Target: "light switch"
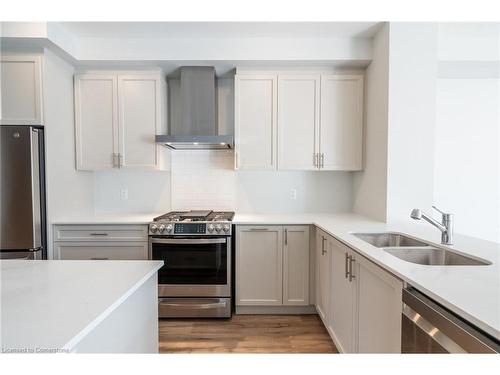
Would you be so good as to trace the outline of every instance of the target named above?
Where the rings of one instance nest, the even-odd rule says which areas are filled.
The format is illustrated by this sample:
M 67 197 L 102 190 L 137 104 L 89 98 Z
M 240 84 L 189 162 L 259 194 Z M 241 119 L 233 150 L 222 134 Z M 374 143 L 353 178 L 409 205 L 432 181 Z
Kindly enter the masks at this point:
M 290 191 L 290 200 L 296 200 L 297 196 L 297 190 L 295 188 L 291 188 Z

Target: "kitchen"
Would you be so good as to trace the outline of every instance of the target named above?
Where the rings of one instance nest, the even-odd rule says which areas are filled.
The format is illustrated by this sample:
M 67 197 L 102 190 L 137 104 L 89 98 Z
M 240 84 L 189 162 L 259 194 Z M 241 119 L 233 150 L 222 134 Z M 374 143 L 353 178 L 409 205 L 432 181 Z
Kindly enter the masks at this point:
M 150 353 L 500 353 L 500 165 L 498 127 L 498 55 L 490 56 L 500 39 L 498 23 L 335 22 L 304 23 L 154 22 L 2 22 L 1 70 L 2 96 L 1 141 L 2 173 L 2 319 L 1 352 Z M 41 325 L 30 319 L 34 312 L 45 320 Z

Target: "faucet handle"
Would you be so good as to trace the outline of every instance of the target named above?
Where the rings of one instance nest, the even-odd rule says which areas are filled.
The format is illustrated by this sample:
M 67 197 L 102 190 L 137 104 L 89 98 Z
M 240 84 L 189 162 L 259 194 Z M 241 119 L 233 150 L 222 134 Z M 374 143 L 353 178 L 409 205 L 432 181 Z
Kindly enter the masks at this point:
M 447 214 L 436 207 L 437 206 L 432 205 L 432 208 L 435 209 L 435 210 L 443 215 L 447 215 Z

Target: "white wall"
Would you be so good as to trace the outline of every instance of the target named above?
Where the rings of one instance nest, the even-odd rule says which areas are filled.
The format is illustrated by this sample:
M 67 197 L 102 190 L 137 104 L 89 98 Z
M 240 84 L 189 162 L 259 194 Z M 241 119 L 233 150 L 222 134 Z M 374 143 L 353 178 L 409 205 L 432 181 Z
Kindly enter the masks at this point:
M 500 242 L 500 23 L 446 23 L 439 25 L 438 52 L 440 63 L 439 79 L 437 81 L 437 103 L 435 137 L 434 190 L 434 198 L 437 203 L 455 214 L 455 228 L 456 232 L 493 241 Z
M 80 172 L 75 170 L 75 149 L 74 136 L 73 67 L 60 58 L 49 50 L 45 50 L 43 61 L 43 89 L 46 147 L 47 199 L 48 222 L 51 223 L 52 219 L 79 213 L 85 215 L 94 214 L 94 175 L 90 172 Z M 51 234 L 49 229 L 49 243 Z
M 388 75 L 389 61 L 389 24 L 385 24 L 383 28 L 375 35 L 373 42 L 373 59 L 366 71 L 365 78 L 365 110 L 364 147 L 363 151 L 364 163 L 364 171 L 354 173 L 353 189 L 354 211 L 360 214 L 366 215 L 382 221 L 386 221 L 387 189 L 387 146 L 388 124 L 388 85 L 389 79 Z
M 389 52 L 389 102 L 388 125 L 387 192 L 387 220 L 408 221 L 412 208 L 430 209 L 433 203 L 440 206 L 440 202 L 433 202 L 433 178 L 435 106 L 435 85 L 437 73 L 437 23 L 390 23 Z
M 350 172 L 276 172 L 234 171 L 234 158 L 232 152 L 222 151 L 178 151 L 172 154 L 172 209 L 202 209 L 235 210 L 239 212 L 260 212 L 265 213 L 288 212 L 346 212 L 352 210 L 352 177 Z M 290 199 L 290 189 L 296 189 L 296 199 Z
M 96 214 L 105 213 L 152 213 L 165 212 L 169 210 L 171 205 L 170 199 L 171 195 L 170 178 L 170 172 L 166 171 L 144 171 L 122 170 L 117 170 L 99 171 L 94 172 L 94 184 L 92 187 L 94 191 L 94 205 Z M 127 199 L 122 199 L 122 189 L 126 189 L 128 197 Z
M 499 139 L 500 125 L 498 99 L 499 95 L 499 85 L 496 79 L 467 80 L 457 79 L 447 79 L 438 81 L 437 100 L 438 110 L 437 117 L 435 153 L 435 181 L 434 188 L 435 200 L 439 205 L 455 214 L 455 231 L 473 236 L 500 242 L 500 215 L 497 202 L 500 202 L 499 165 L 500 144 Z

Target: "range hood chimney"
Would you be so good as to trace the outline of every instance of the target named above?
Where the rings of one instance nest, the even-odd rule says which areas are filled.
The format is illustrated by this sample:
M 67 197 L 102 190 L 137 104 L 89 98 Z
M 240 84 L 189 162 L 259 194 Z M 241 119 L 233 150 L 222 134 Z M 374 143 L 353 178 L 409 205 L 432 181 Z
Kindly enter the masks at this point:
M 216 120 L 216 88 L 215 67 L 201 66 L 195 67 L 180 67 L 180 78 L 169 79 L 169 112 L 168 121 L 169 135 L 156 135 L 156 142 L 174 150 L 225 149 L 233 148 L 233 135 L 218 135 Z

